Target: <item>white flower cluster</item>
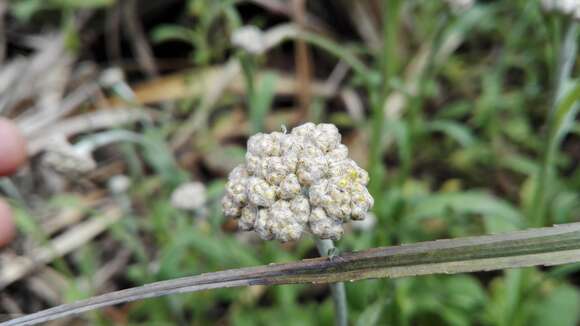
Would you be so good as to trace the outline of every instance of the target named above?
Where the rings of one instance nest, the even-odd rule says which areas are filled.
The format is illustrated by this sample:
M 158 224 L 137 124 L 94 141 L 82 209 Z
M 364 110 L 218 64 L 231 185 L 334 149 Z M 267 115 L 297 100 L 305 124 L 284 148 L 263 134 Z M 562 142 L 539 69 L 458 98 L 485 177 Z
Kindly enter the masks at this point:
M 291 38 L 295 38 L 299 32 L 297 28 L 292 24 L 281 24 L 264 31 L 261 30 L 255 26 L 249 25 L 243 26 L 233 31 L 230 41 L 234 46 L 244 50 L 253 55 L 259 55 L 263 54 L 272 48 L 276 46 L 285 40 Z
M 343 233 L 343 224 L 351 219 L 362 220 L 373 204 L 373 199 L 366 188 L 369 178 L 367 173 L 348 157 L 348 148 L 341 143 L 341 136 L 335 125 L 306 123 L 293 129 L 290 133 L 275 132 L 268 134 L 258 133 L 248 140 L 245 164 L 238 166 L 230 173 L 225 195 L 222 202 L 225 215 L 239 218 L 239 227 L 243 230 L 255 230 L 264 240 L 277 239 L 283 242 L 300 238 L 306 230 L 323 239 L 340 239 Z
M 111 192 L 115 194 L 122 194 L 127 192 L 131 186 L 131 180 L 128 176 L 122 174 L 111 177 L 108 182 L 108 186 Z
M 541 0 L 542 6 L 545 11 L 554 12 L 558 12 L 565 15 L 572 16 L 575 20 L 580 20 L 580 0 Z
M 206 203 L 207 197 L 206 192 L 206 188 L 204 184 L 200 182 L 188 182 L 181 185 L 175 189 L 171 196 L 171 203 L 174 208 L 192 211 L 202 209 Z
M 453 12 L 458 13 L 462 13 L 467 11 L 472 8 L 475 4 L 475 0 L 445 0 L 447 4 L 451 9 Z
M 234 31 L 231 37 L 231 41 L 234 46 L 241 48 L 253 54 L 263 54 L 266 50 L 266 46 L 263 34 L 261 30 L 254 26 L 245 26 L 241 28 Z

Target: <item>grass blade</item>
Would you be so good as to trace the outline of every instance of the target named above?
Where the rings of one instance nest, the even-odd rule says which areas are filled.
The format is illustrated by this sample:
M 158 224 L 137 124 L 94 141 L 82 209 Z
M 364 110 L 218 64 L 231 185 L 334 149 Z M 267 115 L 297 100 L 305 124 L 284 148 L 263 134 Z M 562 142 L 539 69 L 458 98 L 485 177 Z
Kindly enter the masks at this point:
M 546 205 L 547 201 L 546 194 L 546 189 L 550 187 L 558 149 L 565 135 L 571 130 L 578 108 L 578 102 L 580 99 L 580 83 L 576 83 L 574 87 L 564 96 L 550 116 L 549 125 L 549 133 L 542 164 L 539 174 L 534 196 L 534 203 L 532 213 L 534 227 L 544 225 L 546 214 Z
M 448 274 L 465 272 L 486 271 L 501 269 L 542 265 L 555 265 L 580 261 L 580 223 L 572 223 L 552 227 L 515 232 L 506 234 L 433 241 L 401 246 L 371 249 L 364 251 L 344 254 L 331 260 L 326 258 L 309 259 L 295 262 L 229 270 L 152 283 L 143 286 L 105 294 L 70 304 L 66 304 L 1 323 L 0 326 L 23 325 L 32 325 L 116 304 L 177 293 L 193 292 L 212 289 L 259 285 L 270 285 L 308 283 L 330 283 L 359 280 L 371 278 L 391 278 L 444 273 Z

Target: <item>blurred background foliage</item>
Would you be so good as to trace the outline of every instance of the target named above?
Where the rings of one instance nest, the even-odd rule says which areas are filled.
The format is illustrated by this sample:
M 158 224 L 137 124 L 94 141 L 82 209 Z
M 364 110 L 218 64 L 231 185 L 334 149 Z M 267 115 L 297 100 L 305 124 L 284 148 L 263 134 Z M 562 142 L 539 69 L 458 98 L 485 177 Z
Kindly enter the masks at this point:
M 95 83 L 99 86 L 57 121 L 50 121 L 27 136 L 35 142 L 63 121 L 98 113 L 111 114 L 132 108 L 148 113 L 148 119 L 73 131 L 66 136 L 74 141 L 106 129 L 130 130 L 143 136 L 145 146 L 124 142 L 100 148 L 93 153 L 99 168 L 83 176 L 52 175 L 59 183 L 58 188 L 44 186 L 46 174 L 37 154 L 27 170 L 5 182 L 2 190 L 18 208 L 19 239 L 0 253 L 5 261 L 34 256 L 37 248 L 52 248 L 58 238 L 113 209 L 120 217 L 93 236 L 58 254 L 2 286 L 0 314 L 29 312 L 107 291 L 183 276 L 231 268 L 296 260 L 316 256 L 313 239 L 283 244 L 259 241 L 251 234 L 237 234 L 235 222 L 222 217 L 219 202 L 228 171 L 243 159 L 246 138 L 256 132 L 278 130 L 308 121 L 333 123 L 339 126 L 352 157 L 372 174 L 370 188 L 377 204 L 368 223 L 355 224 L 338 243 L 341 252 L 436 239 L 485 234 L 577 221 L 580 216 L 580 169 L 580 125 L 574 119 L 578 87 L 573 77 L 558 87 L 559 62 L 569 18 L 542 12 L 539 2 L 526 0 L 478 1 L 473 8 L 461 12 L 450 10 L 445 1 L 399 0 L 330 1 L 232 0 L 11 0 L 3 8 L 3 61 L 6 68 L 18 60 L 46 55 L 44 39 L 60 42 L 67 59 L 58 96 L 62 105 L 86 84 Z M 419 277 L 395 280 L 371 280 L 346 284 L 352 325 L 577 325 L 580 312 L 580 264 L 553 268 L 533 268 L 463 275 Z M 333 324 L 332 300 L 327 286 L 295 285 L 221 290 L 147 300 L 90 313 L 90 323 L 164 324 L 303 325 Z M 187 180 L 204 182 L 207 190 L 206 208 L 192 213 L 171 207 L 170 192 Z M 23 124 L 42 117 L 43 94 L 23 96 L 2 106 L 1 112 Z M 258 27 L 264 35 L 276 30 L 289 34 L 270 45 L 259 37 L 232 44 L 232 36 L 247 24 Z M 118 173 L 130 176 L 132 186 L 123 194 L 107 189 L 107 182 Z M 66 214 L 77 217 L 56 228 L 46 227 Z M 110 83 L 102 76 L 112 71 L 123 76 Z M 49 75 L 61 74 L 49 63 L 43 71 Z M 569 101 L 554 101 L 558 93 Z

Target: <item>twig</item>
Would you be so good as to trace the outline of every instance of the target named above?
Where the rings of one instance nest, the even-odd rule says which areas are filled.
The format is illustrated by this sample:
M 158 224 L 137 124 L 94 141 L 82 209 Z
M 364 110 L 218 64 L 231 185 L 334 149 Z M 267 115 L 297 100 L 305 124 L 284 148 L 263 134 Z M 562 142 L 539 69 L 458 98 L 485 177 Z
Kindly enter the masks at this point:
M 23 314 L 22 310 L 17 302 L 13 297 L 6 293 L 0 293 L 0 305 L 4 308 L 2 309 L 8 312 L 8 313 L 16 316 L 21 315 Z M 6 314 L 3 314 L 3 317 L 6 317 Z
M 148 43 L 142 27 L 137 16 L 138 9 L 136 0 L 127 0 L 123 9 L 127 31 L 127 36 L 131 38 L 134 53 L 139 64 L 140 64 L 144 71 L 150 78 L 157 77 L 158 72 L 153 55 L 153 53 Z
M 391 247 L 370 249 L 365 251 L 345 254 L 330 260 L 326 257 L 299 261 L 290 263 L 235 269 L 152 283 L 142 286 L 105 294 L 69 304 L 59 306 L 1 323 L 0 326 L 23 325 L 32 325 L 112 305 L 171 294 L 193 292 L 212 289 L 259 285 L 272 285 L 306 283 L 332 283 L 373 278 L 391 278 L 444 273 L 449 274 L 465 272 L 487 271 L 510 268 L 544 265 L 549 266 L 580 261 L 580 223 L 569 223 L 548 228 L 534 229 L 504 234 L 424 242 L 416 244 Z
M 344 1 L 345 5 L 351 6 L 347 9 L 350 15 L 351 20 L 358 33 L 365 42 L 368 47 L 374 51 L 380 50 L 381 46 L 381 39 L 375 21 L 368 11 L 366 2 L 356 1 Z
M 191 115 L 188 119 L 178 130 L 171 143 L 172 149 L 177 149 L 184 145 L 198 129 L 207 124 L 207 120 L 213 107 L 219 100 L 228 87 L 236 77 L 240 74 L 241 70 L 240 64 L 234 60 L 230 60 L 219 74 L 214 75 L 212 80 L 205 85 L 206 89 L 206 92 L 202 99 L 199 107 L 195 113 Z
M 247 0 L 247 2 L 253 3 L 266 9 L 273 13 L 288 16 L 292 16 L 293 12 L 290 4 L 284 1 L 276 0 Z M 305 15 L 305 26 L 312 30 L 319 32 L 327 32 L 328 28 L 320 19 L 306 12 Z
M 0 289 L 2 289 L 23 277 L 34 269 L 68 253 L 86 243 L 105 230 L 112 224 L 120 219 L 121 215 L 119 210 L 115 208 L 108 208 L 102 216 L 93 217 L 89 220 L 72 228 L 53 240 L 48 246 L 39 248 L 35 250 L 27 257 L 13 257 L 6 259 L 7 263 L 0 265 Z
M 44 268 L 24 281 L 30 291 L 43 300 L 53 305 L 62 304 L 63 302 L 64 293 L 67 284 L 62 277 L 58 278 L 53 274 L 57 274 L 48 268 Z
M 30 155 L 35 155 L 46 147 L 47 143 L 51 141 L 51 137 L 57 135 L 62 135 L 69 137 L 81 133 L 85 133 L 95 131 L 101 129 L 106 129 L 140 121 L 149 121 L 153 119 L 153 112 L 138 108 L 117 108 L 114 110 L 109 110 L 103 109 L 99 111 L 82 114 L 55 123 L 43 129 L 41 133 L 33 137 L 31 136 L 28 141 L 29 142 L 28 149 Z
M 79 108 L 79 106 L 92 96 L 99 90 L 99 86 L 95 83 L 91 83 L 79 87 L 65 98 L 57 112 L 47 112 L 41 111 L 25 117 L 19 118 L 17 122 L 23 133 L 28 136 L 38 136 L 38 134 L 43 134 L 44 129 L 57 121 L 61 118 L 71 113 L 75 110 Z
M 79 204 L 72 207 L 67 207 L 60 210 L 55 214 L 43 219 L 43 223 L 41 224 L 42 230 L 47 236 L 51 236 L 69 226 L 79 223 L 86 215 L 87 209 L 92 209 L 103 199 L 99 197 L 94 196 L 85 196 L 78 198 Z
M 339 89 L 341 84 L 345 78 L 349 70 L 349 66 L 343 61 L 339 61 L 335 66 L 325 81 L 325 85 L 334 92 L 337 92 Z
M 10 76 L 12 80 L 3 90 L 0 100 L 0 110 L 7 114 L 10 114 L 15 111 L 19 102 L 31 98 L 38 99 L 38 94 L 41 92 L 43 85 L 46 85 L 47 79 L 54 77 L 55 69 L 57 70 L 70 63 L 72 59 L 71 55 L 65 51 L 64 44 L 63 35 L 45 35 L 41 37 L 22 38 L 25 46 L 29 46 L 37 50 L 35 54 L 26 59 L 16 60 L 18 70 L 16 70 L 17 74 Z M 25 114 L 37 114 L 38 108 L 34 109 L 28 109 Z M 2 79 L 2 84 L 5 85 L 6 81 Z
M 355 122 L 360 124 L 364 123 L 365 119 L 364 114 L 364 105 L 361 98 L 358 93 L 351 89 L 345 89 L 340 92 L 340 97 L 344 103 L 346 110 L 351 117 Z
M 298 79 L 298 87 L 297 92 L 300 105 L 300 111 L 303 118 L 307 117 L 311 98 L 310 86 L 311 72 L 311 67 L 309 49 L 306 43 L 303 39 L 296 39 L 295 56 L 296 72 Z M 306 15 L 305 0 L 293 0 L 292 3 L 293 4 L 294 18 L 300 29 L 304 30 L 306 23 Z
M 207 68 L 164 76 L 159 79 L 138 85 L 133 88 L 139 104 L 153 104 L 168 101 L 172 101 L 187 97 L 195 97 L 203 95 L 207 92 L 207 85 L 211 85 L 215 80 L 227 67 L 215 66 Z M 275 74 L 278 80 L 274 86 L 276 95 L 281 96 L 291 96 L 295 95 L 296 86 L 298 82 L 296 76 L 273 70 L 261 70 L 256 73 L 255 79 L 259 80 L 268 74 Z M 315 79 L 311 84 L 311 91 L 313 95 L 326 98 L 331 97 L 335 95 L 335 90 L 324 82 Z M 247 93 L 242 75 L 237 75 L 231 82 L 225 91 L 240 95 Z M 107 100 L 114 108 L 125 103 L 116 98 L 111 98 Z M 196 78 L 189 78 L 194 75 Z M 102 106 L 107 106 L 103 102 Z
M 117 64 L 121 63 L 120 32 L 121 11 L 122 11 L 121 5 L 117 4 L 108 9 L 106 15 L 106 30 L 105 34 L 106 44 L 106 49 L 107 55 L 111 61 Z

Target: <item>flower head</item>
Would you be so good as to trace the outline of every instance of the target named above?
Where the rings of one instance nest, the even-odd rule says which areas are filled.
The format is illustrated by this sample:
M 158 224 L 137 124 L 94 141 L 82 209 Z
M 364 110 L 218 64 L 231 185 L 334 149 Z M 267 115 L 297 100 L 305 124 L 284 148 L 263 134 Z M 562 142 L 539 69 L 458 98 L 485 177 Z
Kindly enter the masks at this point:
M 109 180 L 108 185 L 111 192 L 115 194 L 120 194 L 124 193 L 128 191 L 131 185 L 131 180 L 128 176 L 121 174 L 122 175 L 118 175 L 114 176 Z
M 255 230 L 262 239 L 276 239 L 284 242 L 300 238 L 304 232 L 308 231 L 321 238 L 339 239 L 343 233 L 343 223 L 353 220 L 363 220 L 373 203 L 373 199 L 366 188 L 369 178 L 367 173 L 348 157 L 348 148 L 341 143 L 341 136 L 335 125 L 306 123 L 293 129 L 290 133 L 273 132 L 269 134 L 259 133 L 248 139 L 245 163 L 237 167 L 230 173 L 222 203 L 225 215 L 237 218 L 240 229 L 248 231 Z
M 580 0 L 542 0 L 541 3 L 544 10 L 550 12 L 558 12 L 564 15 L 570 16 L 577 20 L 580 20 Z
M 173 207 L 184 210 L 192 211 L 197 210 L 203 208 L 206 201 L 206 189 L 203 183 L 199 182 L 188 182 L 181 185 L 175 189 L 171 196 L 171 203 Z
M 231 41 L 234 46 L 241 48 L 253 54 L 262 54 L 265 50 L 266 46 L 263 34 L 261 30 L 254 26 L 246 26 L 234 31 L 231 38 Z

